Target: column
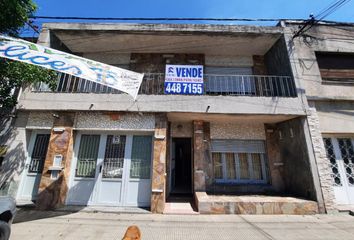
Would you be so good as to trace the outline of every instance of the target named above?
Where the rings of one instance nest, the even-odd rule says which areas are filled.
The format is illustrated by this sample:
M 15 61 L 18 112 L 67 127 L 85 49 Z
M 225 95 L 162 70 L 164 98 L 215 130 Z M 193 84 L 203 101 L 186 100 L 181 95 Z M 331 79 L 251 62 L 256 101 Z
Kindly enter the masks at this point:
M 166 114 L 157 114 L 155 117 L 155 128 L 154 143 L 153 166 L 152 183 L 151 206 L 151 213 L 163 213 L 165 205 L 166 175 L 166 149 L 168 137 L 167 132 L 167 119 Z
M 68 113 L 58 113 L 56 115 L 51 133 L 49 144 L 43 170 L 38 192 L 38 198 L 36 204 L 39 209 L 44 210 L 52 209 L 64 205 L 68 190 L 68 185 L 73 149 L 73 130 L 74 114 Z M 56 179 L 53 179 L 51 174 L 53 170 L 51 170 L 53 166 L 54 157 L 61 154 L 62 158 L 61 165 L 62 169 L 59 173 Z

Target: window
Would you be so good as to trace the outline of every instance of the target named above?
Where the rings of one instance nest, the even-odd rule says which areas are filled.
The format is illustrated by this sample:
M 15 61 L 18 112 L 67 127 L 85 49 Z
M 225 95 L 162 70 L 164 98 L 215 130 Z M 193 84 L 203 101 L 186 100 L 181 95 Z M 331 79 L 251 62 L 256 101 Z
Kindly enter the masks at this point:
M 100 135 L 82 135 L 81 138 L 78 155 L 77 162 L 76 172 L 75 176 L 77 177 L 90 178 L 94 178 L 95 176 L 96 166 L 99 146 L 100 140 Z
M 354 54 L 346 53 L 320 52 L 316 52 L 316 56 L 322 79 L 324 83 L 328 83 L 353 84 L 354 82 Z
M 332 171 L 331 175 L 333 182 L 333 186 L 339 187 L 346 186 L 350 186 L 350 187 L 354 186 L 354 139 L 348 138 L 333 138 L 327 137 L 323 139 L 330 167 Z
M 134 136 L 133 138 L 132 155 L 130 173 L 130 178 L 149 179 L 150 177 L 151 156 L 152 140 L 151 136 Z
M 122 135 L 108 135 L 107 138 L 105 151 L 105 155 L 103 165 L 103 178 L 122 178 L 125 152 L 126 136 Z
M 50 135 L 51 134 L 37 134 L 35 142 L 32 153 L 28 171 L 30 173 L 42 173 L 47 152 Z
M 212 155 L 214 174 L 214 178 L 216 182 L 245 183 L 267 183 L 267 172 L 265 150 L 263 141 L 227 140 L 212 140 Z

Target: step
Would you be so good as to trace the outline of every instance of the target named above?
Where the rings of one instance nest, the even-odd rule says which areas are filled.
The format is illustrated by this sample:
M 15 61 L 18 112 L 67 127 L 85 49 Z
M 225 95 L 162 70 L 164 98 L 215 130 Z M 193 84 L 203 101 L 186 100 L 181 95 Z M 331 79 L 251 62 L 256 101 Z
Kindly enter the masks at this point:
M 200 214 L 279 214 L 302 215 L 318 214 L 318 206 L 317 202 L 293 197 L 274 196 L 254 195 L 241 196 L 219 195 L 209 195 L 204 192 L 197 192 L 195 195 L 195 200 Z

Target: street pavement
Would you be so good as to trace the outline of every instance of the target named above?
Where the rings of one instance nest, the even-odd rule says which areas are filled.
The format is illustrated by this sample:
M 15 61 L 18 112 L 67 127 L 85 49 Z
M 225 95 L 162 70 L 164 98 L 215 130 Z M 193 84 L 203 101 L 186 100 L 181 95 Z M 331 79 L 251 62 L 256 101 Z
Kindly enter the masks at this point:
M 354 217 L 346 214 L 301 216 L 293 215 L 166 215 L 144 214 L 88 212 L 43 212 L 32 210 L 20 210 L 12 226 L 11 240 L 36 240 L 43 239 L 50 240 L 73 239 L 77 240 L 82 239 L 88 240 L 93 239 L 111 240 L 116 239 L 121 239 L 129 225 L 137 225 L 141 230 L 143 240 L 182 239 L 208 239 L 212 240 L 233 239 L 252 239 L 256 240 L 268 239 L 303 239 L 354 240 Z

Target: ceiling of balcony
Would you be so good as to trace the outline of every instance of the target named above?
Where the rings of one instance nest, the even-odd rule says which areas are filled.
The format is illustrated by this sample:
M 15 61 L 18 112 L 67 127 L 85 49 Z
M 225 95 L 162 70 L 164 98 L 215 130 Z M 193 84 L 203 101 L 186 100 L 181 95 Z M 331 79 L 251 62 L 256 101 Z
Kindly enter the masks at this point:
M 176 122 L 191 122 L 197 119 L 210 122 L 231 123 L 247 123 L 252 124 L 257 123 L 272 124 L 281 122 L 295 118 L 300 116 L 296 115 L 284 115 L 280 114 L 274 115 L 259 115 L 255 114 L 249 115 L 241 114 L 237 115 L 225 114 L 198 113 L 181 113 L 171 112 L 167 114 L 169 121 Z
M 222 34 L 185 34 L 161 33 L 157 34 L 145 33 L 121 33 L 105 31 L 88 31 L 56 30 L 55 35 L 60 41 L 74 53 L 165 53 L 199 53 L 209 55 L 227 55 L 231 56 L 264 55 L 279 38 L 281 34 L 244 33 L 228 35 Z

